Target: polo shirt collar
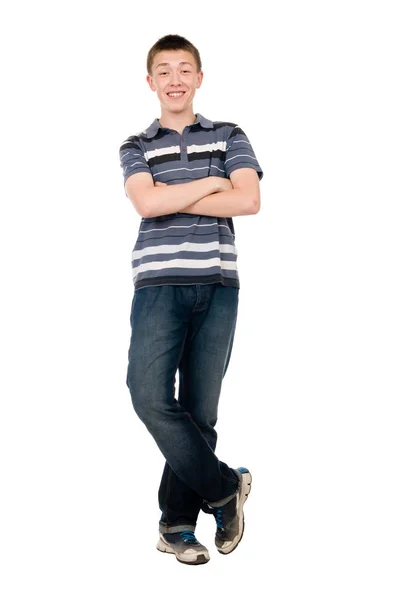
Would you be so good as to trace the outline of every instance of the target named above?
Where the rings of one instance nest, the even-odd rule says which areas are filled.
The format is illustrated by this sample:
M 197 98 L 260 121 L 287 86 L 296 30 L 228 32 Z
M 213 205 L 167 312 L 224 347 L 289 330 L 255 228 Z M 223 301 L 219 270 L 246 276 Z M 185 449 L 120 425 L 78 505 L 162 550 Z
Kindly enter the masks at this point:
M 164 129 L 160 124 L 158 119 L 156 118 L 152 123 L 143 133 L 144 136 L 149 139 L 154 137 L 157 133 L 159 129 Z M 204 117 L 199 113 L 195 113 L 196 119 L 191 125 L 194 125 L 198 123 L 205 129 L 211 129 L 214 127 L 213 122 Z

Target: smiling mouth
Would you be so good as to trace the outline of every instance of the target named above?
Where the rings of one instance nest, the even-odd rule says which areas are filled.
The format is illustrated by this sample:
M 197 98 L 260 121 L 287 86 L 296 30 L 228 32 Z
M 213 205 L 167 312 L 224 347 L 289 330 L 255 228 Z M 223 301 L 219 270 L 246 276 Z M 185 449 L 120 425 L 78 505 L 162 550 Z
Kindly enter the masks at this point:
M 167 93 L 167 96 L 170 98 L 175 99 L 180 98 L 186 93 L 184 92 L 179 92 L 175 93 Z

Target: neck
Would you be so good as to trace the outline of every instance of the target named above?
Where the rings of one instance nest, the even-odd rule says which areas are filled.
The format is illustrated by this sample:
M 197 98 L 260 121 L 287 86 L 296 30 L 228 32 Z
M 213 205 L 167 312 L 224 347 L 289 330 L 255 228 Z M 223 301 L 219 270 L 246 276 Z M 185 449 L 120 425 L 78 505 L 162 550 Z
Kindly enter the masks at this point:
M 182 113 L 174 113 L 162 111 L 161 117 L 158 119 L 159 123 L 162 127 L 173 129 L 180 133 L 181 133 L 186 126 L 190 125 L 196 121 L 196 117 L 191 106 L 188 110 Z

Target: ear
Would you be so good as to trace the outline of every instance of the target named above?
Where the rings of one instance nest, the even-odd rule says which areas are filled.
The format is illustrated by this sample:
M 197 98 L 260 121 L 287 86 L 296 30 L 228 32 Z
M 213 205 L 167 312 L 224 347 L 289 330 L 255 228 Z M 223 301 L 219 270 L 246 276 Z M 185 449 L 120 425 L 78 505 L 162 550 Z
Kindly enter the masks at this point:
M 197 81 L 196 86 L 197 90 L 201 85 L 203 80 L 203 71 L 202 70 L 198 73 L 198 77 Z
M 147 73 L 146 79 L 152 91 L 156 91 L 156 87 L 153 82 L 153 77 L 148 74 Z

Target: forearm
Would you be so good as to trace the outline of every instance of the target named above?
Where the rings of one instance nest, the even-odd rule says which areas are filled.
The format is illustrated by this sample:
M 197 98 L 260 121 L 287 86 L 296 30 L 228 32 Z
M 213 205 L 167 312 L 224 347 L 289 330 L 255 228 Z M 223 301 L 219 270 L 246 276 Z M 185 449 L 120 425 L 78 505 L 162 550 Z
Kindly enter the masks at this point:
M 182 184 L 164 185 L 156 186 L 150 189 L 147 195 L 145 204 L 147 208 L 146 213 L 146 217 L 155 217 L 170 214 L 177 212 L 186 212 L 186 209 L 197 201 L 206 197 L 212 197 L 219 189 L 218 177 L 208 177 Z
M 250 198 L 246 195 L 242 189 L 232 189 L 232 190 L 220 192 L 205 196 L 188 207 L 180 211 L 185 213 L 218 217 L 228 217 L 241 216 L 253 214 L 252 203 Z

